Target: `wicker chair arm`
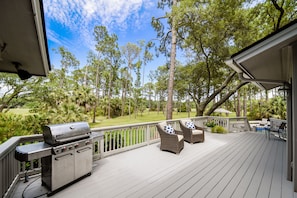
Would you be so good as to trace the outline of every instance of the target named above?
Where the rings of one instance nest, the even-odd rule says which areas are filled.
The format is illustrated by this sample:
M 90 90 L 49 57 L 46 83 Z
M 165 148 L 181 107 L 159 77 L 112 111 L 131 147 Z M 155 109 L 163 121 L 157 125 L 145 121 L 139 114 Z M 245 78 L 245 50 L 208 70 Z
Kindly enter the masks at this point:
M 204 133 L 204 128 L 202 127 L 198 127 L 200 126 L 195 125 L 195 129 L 202 130 Z
M 175 130 L 175 134 L 182 135 L 183 135 L 183 131 L 177 130 Z

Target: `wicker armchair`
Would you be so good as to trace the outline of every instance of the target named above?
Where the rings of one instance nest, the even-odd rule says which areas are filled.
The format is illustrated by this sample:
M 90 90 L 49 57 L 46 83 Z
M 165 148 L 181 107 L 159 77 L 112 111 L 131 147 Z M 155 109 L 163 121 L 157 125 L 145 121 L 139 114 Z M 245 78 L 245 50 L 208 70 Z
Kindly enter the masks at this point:
M 163 122 L 156 125 L 156 126 L 160 136 L 161 142 L 160 149 L 163 150 L 172 152 L 176 154 L 180 153 L 181 151 L 184 147 L 184 138 L 181 131 L 175 130 L 175 134 L 170 134 L 166 132 L 164 128 L 167 124 L 166 122 Z
M 201 127 L 196 126 L 198 125 L 194 125 L 195 129 L 191 129 L 186 126 L 186 122 L 191 122 L 191 120 L 184 119 L 179 121 L 181 130 L 182 130 L 184 136 L 184 140 L 190 143 L 203 142 L 204 142 L 205 138 L 204 135 L 204 129 Z

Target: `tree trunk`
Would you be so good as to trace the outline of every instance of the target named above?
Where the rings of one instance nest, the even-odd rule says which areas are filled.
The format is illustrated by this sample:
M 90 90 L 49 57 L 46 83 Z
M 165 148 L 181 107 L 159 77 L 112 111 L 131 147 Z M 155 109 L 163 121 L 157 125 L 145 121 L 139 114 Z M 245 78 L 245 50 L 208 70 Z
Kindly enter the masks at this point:
M 173 97 L 174 79 L 175 62 L 176 56 L 176 45 L 177 39 L 176 20 L 174 16 L 172 16 L 172 24 L 171 31 L 172 35 L 171 44 L 170 63 L 169 79 L 168 86 L 168 96 L 167 105 L 166 120 L 170 120 L 172 119 L 173 105 Z M 177 0 L 173 0 L 172 3 L 173 7 L 177 5 Z
M 200 96 L 199 98 L 194 95 L 190 93 L 189 93 L 195 103 L 196 109 L 196 116 L 203 116 L 206 108 L 209 103 L 219 94 L 224 90 L 231 81 L 232 79 L 236 74 L 236 72 L 232 72 L 226 79 L 221 86 L 214 91 L 211 95 L 202 102 L 200 100 Z M 246 84 L 248 83 L 246 82 L 242 82 L 244 83 L 241 83 L 235 88 L 231 90 L 224 96 L 220 97 L 219 101 L 213 104 L 204 115 L 209 115 L 214 112 L 214 110 L 224 103 L 227 99 L 231 96 L 241 87 Z
M 94 107 L 93 107 L 93 120 L 92 120 L 92 123 L 96 123 L 96 109 L 97 109 L 97 101 L 95 101 Z M 96 99 L 97 100 L 97 99 Z
M 189 97 L 187 100 L 187 107 L 188 115 L 188 119 L 190 116 L 191 106 L 189 101 Z
M 127 87 L 129 94 L 129 117 L 131 120 L 131 94 L 132 96 L 131 91 L 131 86 L 128 87 L 127 85 Z M 129 63 L 129 73 L 132 80 L 132 83 L 133 85 L 133 81 L 131 73 L 131 66 Z
M 95 86 L 96 88 L 95 93 L 96 91 L 96 96 L 93 112 L 93 123 L 96 123 L 96 116 L 97 104 L 97 100 L 99 103 L 99 83 L 100 79 L 99 72 L 99 67 L 97 64 L 96 73 Z
M 236 112 L 236 116 L 239 117 L 241 116 L 241 106 L 240 97 L 241 99 L 240 95 L 240 91 L 238 89 L 237 94 L 238 94 L 237 97 L 237 105 Z
M 246 89 L 244 89 L 243 98 L 243 116 L 245 116 L 246 118 L 247 114 L 247 98 Z
M 213 104 L 211 108 L 204 114 L 208 116 L 210 115 L 210 114 L 214 112 L 214 110 L 224 103 L 227 100 L 238 90 L 243 86 L 247 84 L 249 82 L 242 82 L 233 89 L 229 91 L 226 95 L 223 95 L 225 96 L 221 98 L 217 103 Z M 236 101 L 235 99 L 235 103 L 236 105 Z
M 280 28 L 280 24 L 285 11 L 284 11 L 283 7 L 279 6 L 277 2 L 277 0 L 271 0 L 275 8 L 279 11 L 279 15 L 278 18 L 277 23 L 274 28 L 274 31 L 278 30 Z
M 122 94 L 122 103 L 121 112 L 121 116 L 124 116 L 125 105 L 126 97 L 126 88 L 125 84 L 127 83 L 123 83 Z
M 5 108 L 9 108 L 9 104 L 15 97 L 16 99 L 21 92 L 23 90 L 21 89 L 25 86 L 20 86 L 16 88 L 15 88 L 12 94 L 10 95 L 9 96 L 6 100 L 7 101 L 3 101 L 1 105 L 0 103 L 0 113 L 1 111 L 2 113 Z
M 196 112 L 196 116 L 203 116 L 204 110 L 204 108 L 201 108 L 201 106 L 198 102 L 194 100 L 195 104 Z
M 86 68 L 84 78 L 84 85 L 87 86 L 88 84 L 88 77 L 87 79 L 88 71 L 88 66 L 86 66 Z
M 111 117 L 111 87 L 112 79 L 111 81 L 112 77 L 111 76 L 113 75 L 110 75 L 109 83 L 108 94 L 108 119 L 112 118 Z
M 197 107 L 199 108 L 196 107 L 196 116 L 203 116 L 203 112 L 204 112 L 201 108 Z
M 265 98 L 266 102 L 268 102 L 269 94 L 268 95 L 268 90 L 265 90 Z

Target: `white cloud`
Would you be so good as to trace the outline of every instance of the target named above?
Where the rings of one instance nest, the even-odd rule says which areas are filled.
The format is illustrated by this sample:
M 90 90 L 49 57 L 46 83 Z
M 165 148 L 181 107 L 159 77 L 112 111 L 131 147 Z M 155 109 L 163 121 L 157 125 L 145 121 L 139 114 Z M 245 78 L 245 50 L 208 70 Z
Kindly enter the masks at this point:
M 76 32 L 80 38 L 87 46 L 93 46 L 93 30 L 95 25 L 104 25 L 111 31 L 125 31 L 128 27 L 131 28 L 137 29 L 141 28 L 142 23 L 144 19 L 150 21 L 150 17 L 152 16 L 151 10 L 155 9 L 157 0 L 44 0 L 44 6 L 45 14 L 48 19 L 55 21 L 70 29 L 72 32 Z M 57 37 L 52 36 L 55 34 L 51 33 L 49 39 L 53 38 L 52 41 L 56 42 Z
M 54 42 L 59 45 L 62 46 L 64 45 L 71 46 L 72 44 L 71 40 L 67 39 L 69 38 L 62 37 L 58 34 L 52 30 L 51 29 L 47 29 L 46 34 L 47 32 L 47 38 L 53 42 Z

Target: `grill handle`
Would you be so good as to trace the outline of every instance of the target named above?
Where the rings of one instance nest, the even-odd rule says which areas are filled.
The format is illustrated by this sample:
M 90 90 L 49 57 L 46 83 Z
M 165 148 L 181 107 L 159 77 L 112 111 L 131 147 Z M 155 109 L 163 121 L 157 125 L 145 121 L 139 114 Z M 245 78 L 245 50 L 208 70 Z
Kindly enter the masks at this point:
M 66 154 L 62 156 L 56 157 L 55 160 L 58 161 L 62 158 L 69 156 L 70 156 L 74 155 L 71 153 L 67 153 L 69 154 Z
M 87 147 L 79 150 L 77 150 L 77 153 L 81 153 L 91 149 L 93 148 Z
M 78 139 L 82 139 L 90 136 L 88 135 L 90 134 L 83 134 L 85 135 L 80 135 L 68 138 L 62 138 L 63 135 L 57 135 L 57 139 L 56 142 L 62 143 L 66 142 L 70 142 Z M 62 139 L 59 139 L 60 138 Z

